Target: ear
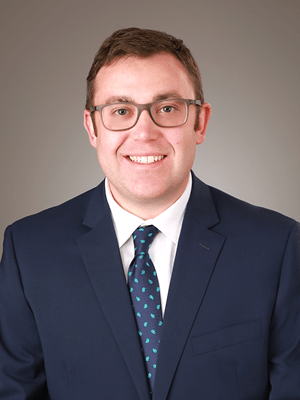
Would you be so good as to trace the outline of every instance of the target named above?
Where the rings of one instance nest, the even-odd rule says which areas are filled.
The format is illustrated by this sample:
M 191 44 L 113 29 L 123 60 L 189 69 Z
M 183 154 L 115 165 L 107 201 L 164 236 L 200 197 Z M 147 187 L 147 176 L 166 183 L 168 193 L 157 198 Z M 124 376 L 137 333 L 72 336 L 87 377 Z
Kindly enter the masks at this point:
M 209 103 L 202 103 L 201 108 L 199 116 L 199 123 L 198 127 L 196 131 L 196 145 L 200 144 L 204 141 L 208 124 L 211 114 L 211 107 Z
M 92 119 L 91 114 L 89 110 L 85 110 L 84 113 L 84 126 L 89 136 L 89 140 L 91 145 L 95 148 L 97 148 L 97 135 L 95 131 L 94 126 Z

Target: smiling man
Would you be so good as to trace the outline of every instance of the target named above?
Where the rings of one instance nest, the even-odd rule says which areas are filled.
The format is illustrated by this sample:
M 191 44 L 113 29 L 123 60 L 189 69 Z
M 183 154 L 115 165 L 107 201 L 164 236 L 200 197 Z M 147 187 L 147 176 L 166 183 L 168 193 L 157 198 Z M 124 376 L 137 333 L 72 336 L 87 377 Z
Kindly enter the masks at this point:
M 131 28 L 117 31 L 104 42 L 96 55 L 87 79 L 87 94 L 84 124 L 106 178 L 99 186 L 59 206 L 16 222 L 7 228 L 0 270 L 0 398 L 8 400 L 81 400 L 85 399 L 162 400 L 202 399 L 207 400 L 291 400 L 300 398 L 300 230 L 297 222 L 272 211 L 252 206 L 204 184 L 191 172 L 197 146 L 204 141 L 211 110 L 210 104 L 204 102 L 200 72 L 193 57 L 182 41 L 162 32 Z
M 164 52 L 144 58 L 132 57 L 118 59 L 100 69 L 95 80 L 94 104 L 106 105 L 99 112 L 95 111 L 93 121 L 89 110 L 85 110 L 85 126 L 89 134 L 90 142 L 97 150 L 100 164 L 107 178 L 112 195 L 118 204 L 128 211 L 146 220 L 157 216 L 173 204 L 182 194 L 186 188 L 195 155 L 196 145 L 203 142 L 210 113 L 210 104 L 203 103 L 199 114 L 200 104 L 189 104 L 185 99 L 196 100 L 193 82 L 185 67 L 172 55 Z M 131 105 L 153 103 L 149 112 L 143 111 L 139 114 L 137 108 Z M 196 130 L 194 127 L 196 119 L 200 119 Z

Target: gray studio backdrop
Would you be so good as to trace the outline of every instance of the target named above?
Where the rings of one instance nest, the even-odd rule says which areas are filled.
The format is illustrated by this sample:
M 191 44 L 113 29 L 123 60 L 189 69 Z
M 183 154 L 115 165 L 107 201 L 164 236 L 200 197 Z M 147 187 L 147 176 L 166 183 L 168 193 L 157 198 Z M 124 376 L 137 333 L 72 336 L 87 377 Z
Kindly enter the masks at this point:
M 134 26 L 162 30 L 182 38 L 194 54 L 202 72 L 205 98 L 212 106 L 212 116 L 205 142 L 198 147 L 194 170 L 202 180 L 242 199 L 263 207 L 271 208 L 300 220 L 299 196 L 300 192 L 300 133 L 300 0 L 209 0 L 169 0 L 159 1 L 127 0 L 107 1 L 75 0 L 71 1 L 1 0 L 0 6 L 1 78 L 1 143 L 0 171 L 1 203 L 0 223 L 1 239 L 6 226 L 15 220 L 62 202 L 96 185 L 103 178 L 94 149 L 90 145 L 82 124 L 82 116 L 85 99 L 85 79 L 96 51 L 106 37 L 119 28 Z

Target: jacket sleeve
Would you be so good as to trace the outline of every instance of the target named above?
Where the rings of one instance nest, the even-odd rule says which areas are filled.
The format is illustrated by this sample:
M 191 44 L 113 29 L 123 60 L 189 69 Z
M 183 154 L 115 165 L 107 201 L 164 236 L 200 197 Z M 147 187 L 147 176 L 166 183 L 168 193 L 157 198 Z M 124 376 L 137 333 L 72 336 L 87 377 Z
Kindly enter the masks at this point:
M 284 256 L 282 262 L 281 276 L 275 305 L 270 326 L 269 339 L 269 371 L 270 389 L 269 400 L 293 400 L 300 399 L 300 223 L 295 223 L 292 228 L 287 243 Z
M 7 400 L 27 400 L 31 399 L 42 400 L 49 400 L 46 382 L 42 349 L 37 328 L 34 317 L 23 291 L 21 275 L 19 270 L 17 257 L 15 253 L 13 239 L 12 230 L 9 226 L 5 232 L 4 249 L 0 267 L 0 398 Z

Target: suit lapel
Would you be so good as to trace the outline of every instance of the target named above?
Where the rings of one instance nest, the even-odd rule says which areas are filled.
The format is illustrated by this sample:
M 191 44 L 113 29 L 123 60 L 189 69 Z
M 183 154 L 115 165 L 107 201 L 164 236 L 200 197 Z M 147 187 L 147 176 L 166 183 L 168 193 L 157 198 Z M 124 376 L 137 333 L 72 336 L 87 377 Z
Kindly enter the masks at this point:
M 163 331 L 159 351 L 155 384 L 153 396 L 153 400 L 166 400 L 169 389 L 192 326 L 202 302 L 225 238 L 209 229 L 219 221 L 210 193 L 209 188 L 193 176 L 193 190 L 186 211 L 179 242 L 171 280 L 165 314 Z
M 138 336 L 134 316 L 123 270 L 117 241 L 111 217 L 110 210 L 106 200 L 103 182 L 100 187 L 96 188 L 92 198 L 83 223 L 93 229 L 89 232 L 77 240 L 78 245 L 94 290 L 102 310 L 112 331 L 122 353 L 136 386 L 138 392 L 141 399 L 150 400 L 148 385 Z

